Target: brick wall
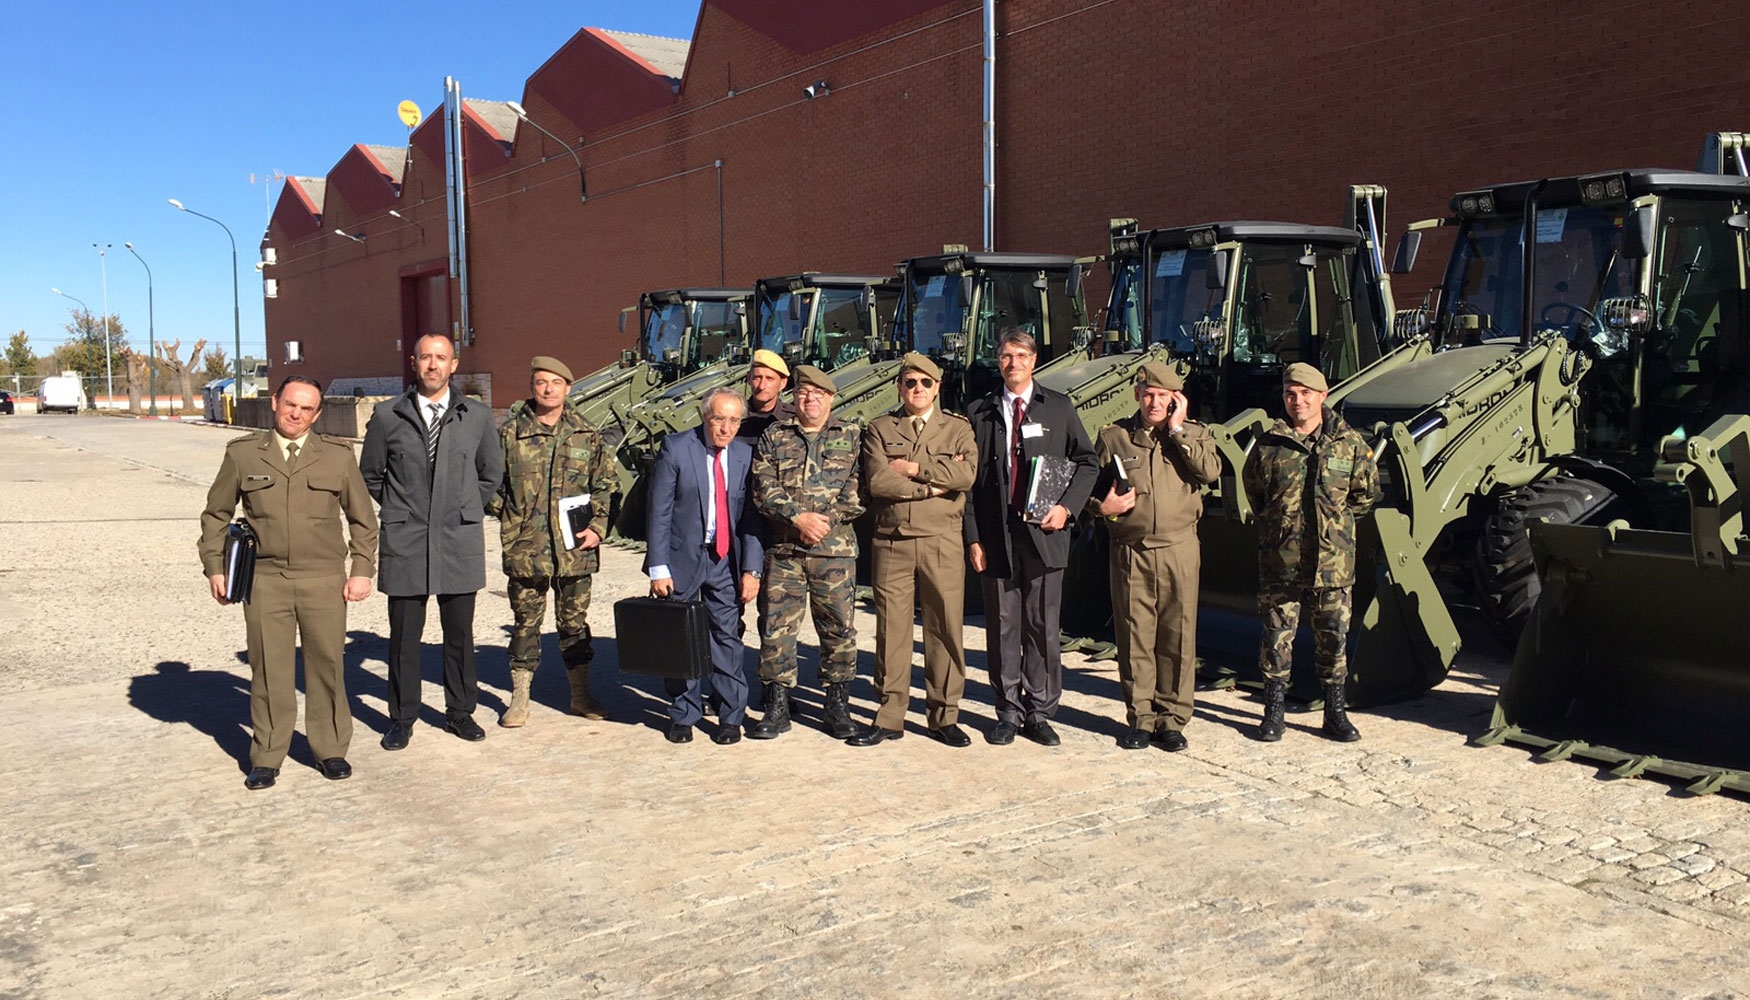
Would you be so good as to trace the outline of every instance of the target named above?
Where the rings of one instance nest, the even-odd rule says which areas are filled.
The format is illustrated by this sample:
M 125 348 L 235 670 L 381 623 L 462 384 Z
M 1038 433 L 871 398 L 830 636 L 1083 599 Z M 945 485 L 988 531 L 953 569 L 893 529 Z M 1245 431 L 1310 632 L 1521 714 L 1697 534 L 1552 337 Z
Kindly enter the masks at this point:
M 1348 183 L 1379 182 L 1391 188 L 1391 227 L 1443 212 L 1452 191 L 1483 183 L 1613 167 L 1690 166 L 1706 131 L 1750 128 L 1742 96 L 1750 90 L 1750 63 L 1725 42 L 1750 28 L 1742 3 L 1539 2 L 1347 4 L 1318 0 L 1295 6 L 1251 0 L 1214 5 L 1060 0 L 1003 0 L 998 11 L 999 249 L 1101 253 L 1109 216 L 1134 216 L 1150 227 L 1236 217 L 1336 223 Z M 616 332 L 616 314 L 644 289 L 731 283 L 805 269 L 886 272 L 896 259 L 981 240 L 979 5 L 959 0 L 903 18 L 872 34 L 801 54 L 709 1 L 702 7 L 686 79 L 672 107 L 592 131 L 582 152 L 592 198 L 579 202 L 574 163 L 524 125 L 509 160 L 478 158 L 470 189 L 475 344 L 461 366 L 499 379 L 503 406 L 524 383 L 530 355 L 553 352 L 581 373 L 611 362 L 631 339 Z M 402 272 L 445 255 L 442 144 L 416 144 L 397 207 L 426 231 L 384 215 L 336 165 L 319 230 L 296 238 L 272 227 L 281 297 L 266 304 L 270 353 L 282 359 L 285 339 L 303 340 L 307 372 L 321 378 L 394 376 L 402 371 Z M 520 100 L 535 119 L 561 137 L 578 133 L 532 83 Z M 1443 247 L 1428 242 L 1418 273 L 1400 284 L 1400 299 L 1415 298 L 1433 281 Z M 821 78 L 832 94 L 807 102 L 800 89 Z M 331 234 L 336 227 L 369 233 L 365 247 Z M 543 74 L 567 71 L 556 55 Z

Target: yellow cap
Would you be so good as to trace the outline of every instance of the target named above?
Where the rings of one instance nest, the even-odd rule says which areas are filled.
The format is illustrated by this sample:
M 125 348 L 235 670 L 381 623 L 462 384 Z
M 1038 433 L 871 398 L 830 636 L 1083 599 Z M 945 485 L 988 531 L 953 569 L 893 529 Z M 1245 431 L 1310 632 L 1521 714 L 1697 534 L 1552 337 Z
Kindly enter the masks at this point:
M 759 349 L 752 354 L 751 365 L 765 367 L 787 378 L 791 375 L 788 365 L 778 353 L 767 349 Z

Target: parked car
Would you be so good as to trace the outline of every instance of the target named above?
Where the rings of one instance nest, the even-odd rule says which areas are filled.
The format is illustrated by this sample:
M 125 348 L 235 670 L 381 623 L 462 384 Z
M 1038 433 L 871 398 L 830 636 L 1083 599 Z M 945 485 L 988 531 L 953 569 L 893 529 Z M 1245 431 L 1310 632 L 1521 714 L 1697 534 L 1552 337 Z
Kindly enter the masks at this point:
M 86 402 L 80 379 L 75 375 L 47 376 L 41 382 L 38 393 L 38 410 L 39 414 L 57 410 L 75 415 Z
M 0 414 L 10 415 L 15 413 L 15 404 L 11 395 L 4 390 L 0 390 Z

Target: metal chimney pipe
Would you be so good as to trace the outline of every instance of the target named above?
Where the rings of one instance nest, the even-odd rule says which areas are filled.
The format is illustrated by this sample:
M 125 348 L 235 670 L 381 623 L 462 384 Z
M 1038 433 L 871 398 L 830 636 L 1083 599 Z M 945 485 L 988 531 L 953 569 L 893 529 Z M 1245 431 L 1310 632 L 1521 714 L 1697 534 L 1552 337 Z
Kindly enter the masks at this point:
M 996 0 L 983 0 L 983 113 L 982 136 L 983 184 L 983 249 L 988 252 L 993 250 L 995 241 L 996 179 L 996 105 L 995 82 L 996 58 Z

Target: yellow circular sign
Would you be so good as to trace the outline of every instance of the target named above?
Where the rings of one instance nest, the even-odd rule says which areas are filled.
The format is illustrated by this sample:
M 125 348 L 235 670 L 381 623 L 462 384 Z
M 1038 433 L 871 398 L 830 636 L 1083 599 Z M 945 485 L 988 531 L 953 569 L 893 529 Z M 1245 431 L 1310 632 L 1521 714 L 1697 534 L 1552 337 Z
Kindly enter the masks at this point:
M 398 106 L 398 114 L 401 121 L 409 128 L 416 128 L 422 120 L 422 113 L 417 104 L 410 100 L 403 100 Z

